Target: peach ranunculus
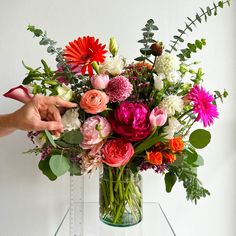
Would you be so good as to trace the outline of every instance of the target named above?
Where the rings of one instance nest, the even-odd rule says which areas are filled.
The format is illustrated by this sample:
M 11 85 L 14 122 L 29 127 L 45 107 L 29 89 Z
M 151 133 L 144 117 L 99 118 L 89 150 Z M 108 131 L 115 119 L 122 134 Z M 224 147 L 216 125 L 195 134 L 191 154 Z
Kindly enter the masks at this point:
M 108 141 L 104 146 L 102 150 L 104 157 L 103 162 L 108 165 L 112 167 L 118 167 L 126 165 L 134 154 L 134 149 L 131 143 L 124 140 L 124 139 L 116 138 L 118 139 L 113 139 Z
M 180 152 L 182 151 L 184 147 L 184 143 L 182 139 L 183 138 L 177 137 L 174 138 L 169 140 L 169 147 L 170 149 L 173 153 Z
M 32 99 L 33 95 L 29 93 L 29 92 L 28 88 L 27 88 L 22 85 L 15 87 L 11 89 L 3 95 L 3 96 L 14 99 L 23 103 L 27 103 L 28 102 Z
M 84 95 L 83 93 L 80 103 L 80 107 L 85 110 L 85 112 L 89 113 L 90 114 L 96 114 L 101 112 L 105 110 L 107 106 L 106 105 L 109 101 L 109 97 L 105 94 L 107 93 L 94 89 L 87 91 Z

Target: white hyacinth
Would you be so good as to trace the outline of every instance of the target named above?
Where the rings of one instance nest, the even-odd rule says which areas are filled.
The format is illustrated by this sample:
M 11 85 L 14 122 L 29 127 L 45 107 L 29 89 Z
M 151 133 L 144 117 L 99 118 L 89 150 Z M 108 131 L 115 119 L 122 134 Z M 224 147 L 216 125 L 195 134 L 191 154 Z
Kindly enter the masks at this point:
M 175 133 L 179 132 L 182 127 L 182 126 L 178 120 L 174 117 L 170 117 L 168 120 L 168 127 L 167 125 L 164 129 L 164 133 L 166 134 L 165 138 L 170 139 L 172 139 L 174 137 Z
M 62 122 L 64 129 L 69 131 L 77 129 L 81 127 L 81 123 L 78 117 L 79 116 L 78 112 L 78 108 L 74 109 L 71 109 L 67 110 L 63 116 L 62 117 Z
M 180 62 L 177 56 L 174 55 L 169 53 L 165 53 L 158 57 L 155 63 L 155 69 L 158 74 L 162 73 L 166 75 L 167 76 L 173 71 L 179 70 Z
M 183 102 L 182 98 L 176 95 L 169 95 L 169 96 L 165 98 L 161 101 L 159 105 L 160 107 L 165 109 L 167 112 L 168 117 L 175 115 L 176 110 L 177 112 L 181 112 L 183 109 L 184 102 Z

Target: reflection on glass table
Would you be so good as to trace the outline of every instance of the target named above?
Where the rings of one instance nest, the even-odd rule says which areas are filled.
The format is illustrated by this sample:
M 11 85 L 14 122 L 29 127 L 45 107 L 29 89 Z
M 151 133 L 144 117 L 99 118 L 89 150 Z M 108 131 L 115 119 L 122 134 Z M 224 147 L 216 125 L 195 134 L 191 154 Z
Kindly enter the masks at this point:
M 84 203 L 74 203 L 71 207 L 67 212 L 64 217 L 54 236 L 119 236 L 171 236 L 175 235 L 174 231 L 164 212 L 161 207 L 159 203 L 143 203 L 143 220 L 138 224 L 133 226 L 125 227 L 116 227 L 107 225 L 103 223 L 99 220 L 99 204 L 94 202 L 86 202 Z

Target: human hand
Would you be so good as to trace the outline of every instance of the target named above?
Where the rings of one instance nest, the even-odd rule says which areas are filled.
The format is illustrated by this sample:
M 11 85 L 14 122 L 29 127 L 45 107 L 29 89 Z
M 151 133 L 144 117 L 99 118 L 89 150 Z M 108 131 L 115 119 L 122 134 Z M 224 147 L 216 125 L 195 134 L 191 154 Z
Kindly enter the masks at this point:
M 11 114 L 11 121 L 14 128 L 28 131 L 32 130 L 39 131 L 44 130 L 48 130 L 53 131 L 53 135 L 59 136 L 63 130 L 63 126 L 61 120 L 61 116 L 58 108 L 61 107 L 71 108 L 77 106 L 77 104 L 65 101 L 60 98 L 55 96 L 51 96 L 35 95 L 31 100 L 18 110 Z

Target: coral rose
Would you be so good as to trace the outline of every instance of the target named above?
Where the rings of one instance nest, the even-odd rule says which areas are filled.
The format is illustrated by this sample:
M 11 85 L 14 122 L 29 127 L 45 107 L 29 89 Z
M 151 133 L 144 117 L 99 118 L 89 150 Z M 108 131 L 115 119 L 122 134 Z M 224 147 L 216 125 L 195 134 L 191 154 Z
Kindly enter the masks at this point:
M 180 137 L 176 137 L 174 138 L 169 140 L 169 146 L 170 150 L 174 153 L 182 151 L 184 147 L 184 143 L 182 139 Z
M 119 167 L 127 164 L 133 155 L 134 153 L 134 149 L 131 143 L 128 142 L 122 139 L 112 139 L 107 142 L 102 150 L 104 157 L 103 162 L 108 165 L 112 167 Z
M 105 110 L 106 109 L 106 105 L 109 101 L 109 97 L 105 94 L 107 93 L 94 89 L 87 91 L 82 97 L 80 103 L 80 107 L 85 110 L 85 112 L 92 114 L 96 114 L 101 112 Z

